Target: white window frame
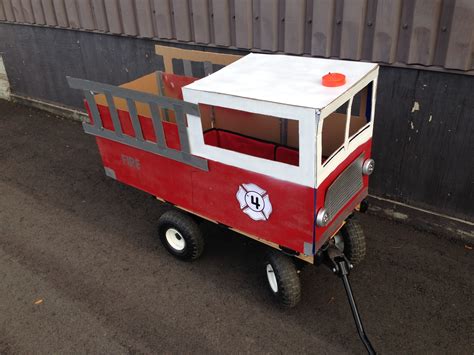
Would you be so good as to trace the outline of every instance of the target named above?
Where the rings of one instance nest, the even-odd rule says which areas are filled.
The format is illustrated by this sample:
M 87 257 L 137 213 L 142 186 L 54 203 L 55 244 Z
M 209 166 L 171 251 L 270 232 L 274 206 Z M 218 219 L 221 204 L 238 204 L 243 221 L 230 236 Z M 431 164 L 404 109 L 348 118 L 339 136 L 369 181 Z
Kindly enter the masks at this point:
M 261 101 L 228 95 L 195 90 L 183 87 L 183 100 L 196 104 L 203 104 L 222 107 L 298 121 L 299 137 L 299 167 L 288 164 L 257 157 L 205 144 L 201 120 L 198 116 L 187 114 L 188 128 L 187 126 L 191 154 L 207 159 L 246 170 L 266 175 L 278 179 L 310 187 L 315 187 L 315 165 L 316 147 L 314 143 L 316 128 L 315 109 L 288 105 L 272 102 Z
M 358 83 L 349 91 L 330 104 L 325 109 L 321 111 L 318 124 L 317 145 L 317 156 L 316 163 L 317 169 L 316 186 L 319 186 L 345 159 L 361 145 L 365 143 L 372 138 L 373 132 L 373 125 L 375 114 L 377 79 L 378 69 Z M 345 132 L 344 142 L 341 150 L 341 146 L 322 164 L 322 134 L 324 119 L 326 118 L 338 108 L 346 103 L 347 101 L 348 105 L 346 113 Z M 370 121 L 360 129 L 353 135 L 349 138 L 350 122 L 350 118 L 352 110 L 352 105 L 354 96 L 370 84 L 372 82 L 371 112 Z M 352 141 L 348 140 L 353 137 Z

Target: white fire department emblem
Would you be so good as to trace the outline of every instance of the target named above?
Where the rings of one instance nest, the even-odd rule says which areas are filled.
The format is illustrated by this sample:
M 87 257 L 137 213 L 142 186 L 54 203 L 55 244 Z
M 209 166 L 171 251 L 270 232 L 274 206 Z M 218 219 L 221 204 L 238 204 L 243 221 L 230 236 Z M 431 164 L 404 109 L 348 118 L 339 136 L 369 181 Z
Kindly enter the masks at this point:
M 250 183 L 248 184 L 241 184 L 236 194 L 236 197 L 240 205 L 241 210 L 254 220 L 258 221 L 261 220 L 268 220 L 272 211 L 272 206 L 267 192 L 255 184 Z

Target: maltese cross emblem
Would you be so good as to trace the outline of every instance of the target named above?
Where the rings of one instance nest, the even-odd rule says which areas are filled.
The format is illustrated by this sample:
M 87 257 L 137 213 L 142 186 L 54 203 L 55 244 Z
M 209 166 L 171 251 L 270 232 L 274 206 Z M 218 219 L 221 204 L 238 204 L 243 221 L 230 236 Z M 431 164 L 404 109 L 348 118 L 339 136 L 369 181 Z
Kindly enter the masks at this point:
M 263 220 L 268 220 L 272 211 L 272 206 L 267 192 L 255 184 L 250 183 L 248 184 L 241 184 L 236 194 L 236 197 L 240 205 L 240 209 L 251 218 L 256 221 Z

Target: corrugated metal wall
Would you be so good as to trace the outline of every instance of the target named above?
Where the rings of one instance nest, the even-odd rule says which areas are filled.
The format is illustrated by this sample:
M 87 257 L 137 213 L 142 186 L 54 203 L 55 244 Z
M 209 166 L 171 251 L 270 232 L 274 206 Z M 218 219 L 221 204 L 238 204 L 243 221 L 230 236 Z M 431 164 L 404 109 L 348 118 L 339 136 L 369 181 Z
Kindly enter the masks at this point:
M 0 21 L 42 25 L 160 39 L 236 48 L 359 60 L 367 60 L 392 64 L 420 65 L 462 71 L 468 74 L 474 74 L 474 0 L 0 0 Z

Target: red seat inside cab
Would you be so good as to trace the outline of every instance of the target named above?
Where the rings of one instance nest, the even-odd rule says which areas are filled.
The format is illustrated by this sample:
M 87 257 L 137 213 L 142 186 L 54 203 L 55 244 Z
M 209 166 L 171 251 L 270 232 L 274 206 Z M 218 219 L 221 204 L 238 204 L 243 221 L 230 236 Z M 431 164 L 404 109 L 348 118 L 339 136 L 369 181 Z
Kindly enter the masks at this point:
M 276 144 L 255 139 L 238 134 L 222 130 L 212 129 L 204 133 L 204 138 L 205 144 L 222 148 L 265 159 L 277 161 L 292 165 L 299 166 L 299 154 L 298 150 L 282 146 L 277 146 Z
M 298 150 L 282 146 L 278 146 L 276 149 L 275 158 L 275 160 L 281 162 L 292 165 L 298 166 L 299 164 L 299 152 Z
M 204 133 L 204 140 L 206 144 L 241 153 L 253 156 L 297 166 L 299 165 L 299 150 L 252 138 L 235 133 L 217 129 L 212 129 Z M 195 81 L 197 78 L 183 76 L 174 74 L 162 73 L 165 96 L 183 100 L 182 87 Z M 206 108 L 201 107 L 201 110 Z

